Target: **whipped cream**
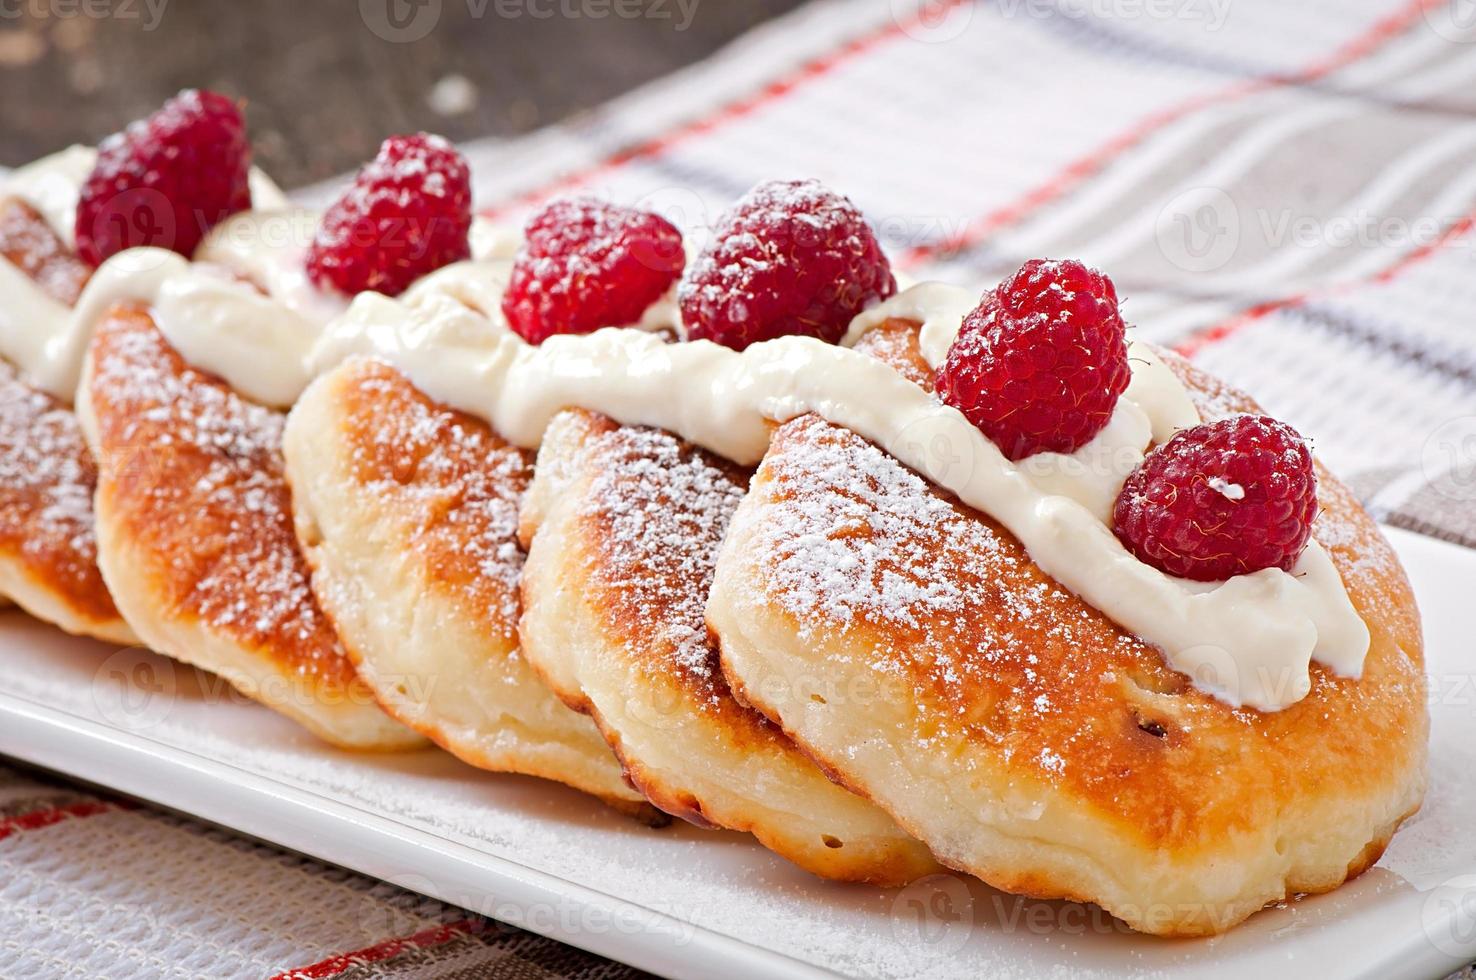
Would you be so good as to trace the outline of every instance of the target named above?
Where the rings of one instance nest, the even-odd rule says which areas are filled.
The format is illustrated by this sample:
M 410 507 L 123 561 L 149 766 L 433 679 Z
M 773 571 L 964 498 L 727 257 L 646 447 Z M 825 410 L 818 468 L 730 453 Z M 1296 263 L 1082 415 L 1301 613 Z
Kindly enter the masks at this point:
M 233 216 L 209 231 L 189 264 L 159 288 L 152 302 L 153 319 L 181 356 L 197 367 L 217 373 L 249 398 L 274 407 L 290 407 L 307 382 L 302 366 L 324 327 L 348 308 L 347 298 L 311 284 L 304 261 L 320 216 L 314 211 L 286 207 L 275 210 L 254 209 Z
M 300 373 L 310 350 L 327 323 L 347 309 L 348 299 L 311 285 L 303 259 L 320 217 L 317 212 L 293 207 L 268 176 L 253 167 L 249 176 L 254 209 L 235 215 L 211 229 L 195 253 L 195 263 L 162 249 L 132 249 L 109 258 L 95 271 L 73 309 L 59 302 L 16 266 L 0 258 L 0 287 L 8 301 L 0 307 L 0 356 L 15 364 L 31 383 L 67 403 L 74 398 L 92 326 L 107 308 L 122 301 L 151 302 L 156 320 L 180 353 L 194 365 L 219 373 L 248 396 L 277 408 L 290 406 L 309 379 Z M 17 169 L 4 182 L 0 195 L 17 197 L 33 207 L 68 246 L 75 249 L 75 214 L 82 186 L 96 162 L 95 148 L 74 146 Z M 475 220 L 471 235 L 474 256 L 512 256 L 518 238 L 484 219 Z
M 68 248 L 75 251 L 75 213 L 81 187 L 93 169 L 96 159 L 96 149 L 74 145 L 13 170 L 4 181 L 4 196 L 20 198 L 37 211 Z
M 164 284 L 154 300 L 153 315 L 158 327 L 187 361 L 220 376 L 248 398 L 273 407 L 289 408 L 323 367 L 324 355 L 316 351 L 320 342 L 350 307 L 347 298 L 315 288 L 301 271 L 305 245 L 318 221 L 313 212 L 249 212 L 236 215 L 210 232 L 196 255 L 197 263 Z M 508 334 L 499 306 L 513 265 L 506 236 L 479 219 L 473 223 L 473 260 L 451 264 L 420 279 L 395 301 L 370 293 L 389 303 L 415 307 L 426 296 L 448 297 L 494 323 L 499 332 Z M 679 329 L 674 288 L 650 306 L 631 330 L 654 333 Z M 270 227 L 279 223 L 309 228 L 307 239 L 290 239 Z
M 1277 711 L 1303 698 L 1310 688 L 1308 665 L 1313 658 L 1346 677 L 1360 675 L 1369 636 L 1325 550 L 1311 542 L 1291 573 L 1271 568 L 1220 583 L 1196 583 L 1170 576 L 1135 559 L 1111 532 L 1107 519 L 1121 485 L 1152 443 L 1200 419 L 1177 377 L 1143 344 L 1131 346 L 1133 379 L 1103 433 L 1074 454 L 1041 454 L 1016 464 L 961 415 L 873 357 L 801 336 L 755 344 L 742 353 L 703 340 L 672 345 L 639 330 L 611 328 L 583 336 L 557 335 L 534 348 L 430 283 L 399 301 L 363 294 L 328 329 L 311 357 L 313 374 L 356 354 L 380 357 L 395 365 L 430 396 L 485 419 L 509 441 L 536 448 L 552 415 L 566 406 L 582 406 L 629 424 L 658 426 L 739 463 L 757 464 L 768 446 L 769 425 L 811 412 L 861 435 L 1010 530 L 1044 571 L 1128 630 L 1161 648 L 1169 664 L 1227 703 Z M 846 338 L 851 343 L 891 316 L 917 320 L 924 324 L 924 356 L 936 367 L 959 327 L 962 290 L 923 283 L 867 312 Z M 468 265 L 444 283 L 477 273 Z
M 264 405 L 289 408 L 316 374 L 312 353 L 327 328 L 350 308 L 347 297 L 312 285 L 305 272 L 304 258 L 320 215 L 303 209 L 241 212 L 211 230 L 197 252 L 195 263 L 162 285 L 153 300 L 153 316 L 162 333 L 189 363 L 223 377 L 235 390 Z M 475 220 L 472 231 L 474 261 L 453 264 L 423 278 L 400 298 L 409 304 L 426 291 L 448 296 L 485 315 L 500 317 L 499 306 L 510 268 L 506 238 L 483 219 Z
M 350 302 L 314 289 L 302 272 L 302 254 L 317 216 L 283 207 L 240 214 L 211 231 L 193 264 L 160 249 L 132 249 L 103 263 L 72 312 L 45 297 L 23 296 L 0 315 L 0 349 L 50 391 L 71 396 L 92 323 L 120 298 L 150 303 L 159 328 L 188 361 L 219 374 L 249 398 L 288 407 L 313 378 L 353 355 L 379 356 L 397 367 L 431 397 L 481 417 L 513 443 L 535 449 L 552 415 L 571 405 L 601 412 L 623 423 L 658 426 L 739 463 L 756 464 L 767 449 L 771 425 L 811 412 L 866 438 L 1012 532 L 1045 572 L 1119 624 L 1161 649 L 1170 665 L 1225 702 L 1272 711 L 1305 697 L 1312 658 L 1343 676 L 1359 676 L 1370 637 L 1326 551 L 1312 541 L 1290 573 L 1271 568 L 1218 583 L 1195 583 L 1168 575 L 1133 558 L 1109 529 L 1111 507 L 1123 482 L 1150 446 L 1200 419 L 1177 377 L 1144 344 L 1131 345 L 1132 381 L 1103 432 L 1074 454 L 1045 453 L 1012 463 L 962 415 L 879 361 L 849 348 L 889 317 L 918 321 L 922 356 L 936 368 L 976 300 L 967 291 L 937 283 L 919 283 L 858 316 L 839 347 L 804 337 L 785 337 L 736 351 L 705 341 L 670 344 L 651 331 L 682 329 L 671 296 L 653 305 L 639 325 L 551 338 L 534 348 L 508 330 L 499 310 L 515 240 L 484 224 L 473 230 L 477 258 L 428 275 L 398 299 L 366 292 Z M 57 209 L 55 183 L 81 168 L 74 154 L 18 185 L 37 210 Z M 0 288 L 24 275 L 0 262 Z
M 106 309 L 121 301 L 151 302 L 164 282 L 184 274 L 191 267 L 182 257 L 159 249 L 139 249 L 114 255 L 95 271 L 72 309 L 56 300 L 16 266 L 0 258 L 0 288 L 7 301 L 0 305 L 0 356 L 14 364 L 33 385 L 68 403 L 74 398 L 92 326 Z M 75 249 L 75 216 L 81 188 L 96 162 L 96 150 L 75 145 L 11 172 L 0 189 L 0 196 L 19 198 L 35 209 L 67 247 Z M 286 208 L 286 198 L 269 177 L 253 168 L 249 178 L 254 203 L 267 208 Z

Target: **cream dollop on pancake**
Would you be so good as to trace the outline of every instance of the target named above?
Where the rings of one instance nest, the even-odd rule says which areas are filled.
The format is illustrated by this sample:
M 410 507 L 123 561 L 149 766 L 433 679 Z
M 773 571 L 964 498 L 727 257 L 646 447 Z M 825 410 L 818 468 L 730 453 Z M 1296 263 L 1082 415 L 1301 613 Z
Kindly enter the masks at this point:
M 1017 894 L 1097 902 L 1138 930 L 1169 936 L 1221 933 L 1264 905 L 1297 893 L 1327 891 L 1368 867 L 1422 798 L 1428 721 L 1419 620 L 1407 579 L 1372 520 L 1333 476 L 1319 472 L 1322 512 L 1313 532 L 1331 556 L 1372 639 L 1361 680 L 1314 665 L 1308 697 L 1276 713 L 1230 707 L 1166 666 L 1162 655 L 1043 574 L 1016 540 L 989 518 L 958 503 L 863 438 L 811 415 L 780 426 L 724 541 L 707 609 L 731 686 L 852 788 L 877 802 L 948 864 Z M 1179 360 L 1170 361 L 1207 419 L 1256 408 L 1254 403 Z M 926 381 L 914 336 L 885 355 Z
M 10 363 L 0 362 L 0 592 L 30 613 L 69 632 L 119 643 L 136 643 L 136 638 L 118 613 L 97 568 L 92 499 L 98 475 L 71 407 L 30 383 Z M 12 196 L 0 200 L 0 263 L 17 277 L 20 288 L 34 291 L 61 310 L 74 304 L 91 272 L 34 207 Z

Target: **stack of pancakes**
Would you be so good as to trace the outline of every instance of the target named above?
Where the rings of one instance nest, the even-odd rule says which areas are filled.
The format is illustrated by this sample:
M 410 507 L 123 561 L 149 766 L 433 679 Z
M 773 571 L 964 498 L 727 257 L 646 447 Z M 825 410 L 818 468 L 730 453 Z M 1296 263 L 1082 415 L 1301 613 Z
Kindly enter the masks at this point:
M 475 418 L 434 402 L 386 362 L 354 357 L 316 380 L 288 414 L 255 403 L 174 351 L 143 304 L 117 304 L 95 326 L 75 412 L 6 367 L 0 384 L 0 593 L 61 628 L 118 642 L 133 640 L 214 672 L 333 743 L 360 749 L 412 748 L 427 738 L 475 766 L 557 779 L 654 824 L 665 814 L 746 833 L 818 876 L 895 886 L 948 865 L 1020 894 L 1098 902 L 1138 930 L 1169 935 L 1217 933 L 1289 893 L 1326 891 L 1370 865 L 1422 796 L 1426 726 L 1420 630 L 1408 584 L 1388 545 L 1345 489 L 1324 472 L 1317 528 L 1373 638 L 1362 679 L 1340 678 L 1314 664 L 1310 696 L 1270 715 L 1226 706 L 1165 666 L 1161 654 L 1049 579 L 999 524 L 951 499 L 860 436 L 809 415 L 778 425 L 764 462 L 752 473 L 659 430 L 625 425 L 572 406 L 553 421 L 535 458 Z M 0 253 L 61 304 L 73 303 L 88 272 L 35 211 L 15 201 L 0 205 Z M 892 320 L 867 336 L 860 347 L 926 387 L 915 322 Z M 1256 406 L 1186 364 L 1171 362 L 1206 419 Z
M 574 409 L 560 414 L 546 432 L 527 487 L 485 482 L 476 510 L 503 514 L 492 498 L 523 493 L 517 540 L 528 550 L 521 574 L 520 654 L 566 705 L 593 718 L 635 787 L 662 810 L 696 822 L 750 831 L 769 847 L 822 876 L 897 883 L 926 871 L 930 860 L 896 825 L 925 841 L 939 861 L 1021 894 L 1098 902 L 1141 931 L 1178 935 L 1219 933 L 1272 900 L 1329 889 L 1369 866 L 1422 797 L 1426 726 L 1419 626 L 1407 582 L 1385 540 L 1343 487 L 1323 472 L 1317 537 L 1332 555 L 1374 637 L 1362 680 L 1345 679 L 1314 665 L 1310 697 L 1271 715 L 1224 705 L 1163 664 L 1162 655 L 1047 578 L 996 522 L 948 498 L 872 444 L 812 415 L 780 425 L 756 475 L 664 433 Z M 473 506 L 443 447 L 480 446 L 486 473 L 508 449 L 482 424 L 430 403 L 386 363 L 356 358 L 316 382 L 288 418 L 286 466 L 318 590 L 371 676 L 394 662 L 388 648 L 411 648 L 424 671 L 463 657 L 411 628 L 447 562 L 415 537 L 436 526 L 428 516 Z M 915 323 L 891 320 L 860 346 L 926 385 Z M 1166 354 L 1207 420 L 1256 405 Z M 376 416 L 407 402 L 442 419 L 449 432 L 425 448 Z M 484 523 L 487 546 L 507 547 L 509 526 L 503 515 Z M 450 717 L 455 710 L 425 698 L 407 710 Z M 480 617 L 505 626 L 507 609 Z
M 12 366 L 0 361 L 0 593 L 36 617 L 72 633 L 118 643 L 134 643 L 134 635 L 120 614 L 98 570 L 92 503 L 98 475 L 76 417 L 68 404 L 27 382 Z M 16 198 L 0 198 L 0 256 L 32 281 L 48 298 L 66 309 L 75 304 L 91 272 L 35 208 Z

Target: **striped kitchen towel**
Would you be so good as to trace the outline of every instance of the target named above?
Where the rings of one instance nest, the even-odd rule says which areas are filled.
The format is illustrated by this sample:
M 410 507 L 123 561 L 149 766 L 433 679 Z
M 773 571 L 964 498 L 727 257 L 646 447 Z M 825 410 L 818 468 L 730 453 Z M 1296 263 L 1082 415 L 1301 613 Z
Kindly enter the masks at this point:
M 1110 272 L 1143 336 L 1178 349 L 1258 395 L 1267 409 L 1315 437 L 1318 451 L 1386 521 L 1476 547 L 1476 227 L 1476 21 L 1469 3 L 1438 0 L 955 0 L 822 0 L 755 32 L 713 59 L 569 123 L 520 140 L 469 145 L 481 207 L 511 223 L 552 195 L 584 190 L 659 209 L 699 241 L 723 207 L 761 178 L 815 175 L 860 203 L 906 274 L 987 286 L 1030 255 L 1077 256 Z M 0 769 L 0 977 L 629 977 L 635 972 L 401 890 L 174 816 L 20 772 Z
M 63 784 L 37 774 L 0 767 L 0 979 L 105 978 L 239 980 L 445 980 L 478 978 L 632 980 L 646 974 L 389 885 L 266 846 L 180 816 Z
M 1296 425 L 1384 521 L 1476 547 L 1476 335 L 1476 7 L 1462 0 L 1131 0 L 940 0 L 915 6 L 891 0 L 819 2 L 753 33 L 721 56 L 564 126 L 512 143 L 469 146 L 481 204 L 491 216 L 514 222 L 552 195 L 583 190 L 659 209 L 699 241 L 725 205 L 760 179 L 814 175 L 858 201 L 905 273 L 984 287 L 1032 256 L 1078 257 L 1109 272 L 1142 336 L 1180 350 L 1258 396 L 1267 411 Z

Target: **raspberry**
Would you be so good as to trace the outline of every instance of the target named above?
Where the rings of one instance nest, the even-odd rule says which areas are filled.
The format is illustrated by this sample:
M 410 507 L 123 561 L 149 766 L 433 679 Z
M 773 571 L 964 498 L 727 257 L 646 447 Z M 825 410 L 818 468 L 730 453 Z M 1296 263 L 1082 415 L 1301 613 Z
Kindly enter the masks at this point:
M 814 180 L 791 182 L 770 181 L 756 186 L 722 217 L 711 243 L 696 260 L 679 288 L 680 309 L 690 339 L 707 339 L 740 351 L 755 342 L 796 334 L 814 336 L 832 344 L 843 336 L 851 320 L 869 304 L 892 295 L 897 289 L 889 264 L 871 230 L 852 203 Z
M 679 277 L 685 259 L 680 231 L 658 215 L 584 197 L 555 200 L 530 219 L 525 228 L 525 241 L 516 258 L 501 308 L 513 330 L 533 345 L 556 333 L 585 334 L 605 326 L 624 326 L 638 322 L 647 308 L 664 294 Z
M 1292 427 L 1268 417 L 1241 415 L 1183 430 L 1149 453 L 1125 483 L 1113 511 L 1114 532 L 1137 558 L 1169 574 L 1200 581 L 1216 581 L 1266 568 L 1291 569 L 1307 542 L 1317 510 L 1316 478 L 1308 445 Z
M 1073 260 L 1028 260 L 967 315 L 936 379 L 935 388 L 944 402 L 958 409 L 1013 461 L 1044 451 L 1071 453 L 1086 444 L 1105 426 L 1130 379 L 1125 330 L 1113 284 L 1108 277 Z
M 251 155 L 239 106 L 223 95 L 208 91 L 184 90 L 151 115 L 100 143 L 96 162 L 81 190 L 74 228 L 77 252 L 94 267 L 115 253 L 131 247 L 157 245 L 190 257 L 209 228 L 228 216 L 251 207 L 248 177 Z
M 350 295 L 369 290 L 392 296 L 400 293 L 417 279 L 449 263 L 470 257 L 471 196 L 469 167 L 459 152 L 441 137 L 421 133 L 386 138 L 374 159 L 361 169 L 353 183 L 324 214 L 306 258 L 307 271 L 314 284 Z

